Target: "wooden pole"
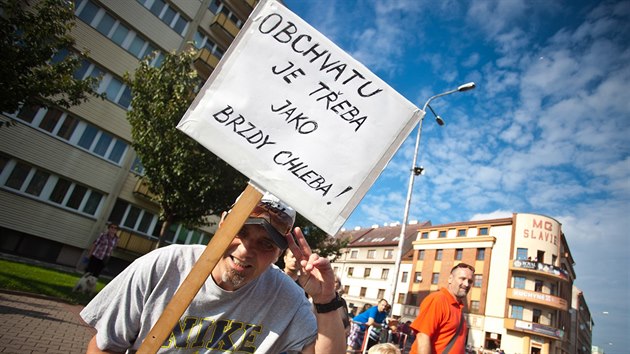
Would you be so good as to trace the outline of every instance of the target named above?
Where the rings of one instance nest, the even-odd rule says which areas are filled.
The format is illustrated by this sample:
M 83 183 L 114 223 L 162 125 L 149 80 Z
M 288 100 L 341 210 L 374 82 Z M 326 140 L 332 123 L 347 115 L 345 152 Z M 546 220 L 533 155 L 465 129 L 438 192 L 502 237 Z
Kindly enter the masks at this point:
M 160 317 L 146 337 L 137 352 L 139 354 L 153 354 L 157 352 L 184 312 L 209 276 L 221 257 L 256 205 L 262 198 L 262 193 L 249 184 L 240 197 L 199 258 L 184 281 L 178 289 Z

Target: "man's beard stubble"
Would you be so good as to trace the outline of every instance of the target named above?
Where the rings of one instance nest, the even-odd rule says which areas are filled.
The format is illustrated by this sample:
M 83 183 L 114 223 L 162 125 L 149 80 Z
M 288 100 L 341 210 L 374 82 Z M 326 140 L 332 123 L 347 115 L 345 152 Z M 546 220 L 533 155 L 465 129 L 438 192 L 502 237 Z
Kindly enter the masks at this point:
M 230 282 L 234 288 L 235 288 L 242 284 L 244 280 L 244 276 L 241 275 L 237 272 L 233 270 L 229 270 L 222 273 L 222 281 L 225 282 Z

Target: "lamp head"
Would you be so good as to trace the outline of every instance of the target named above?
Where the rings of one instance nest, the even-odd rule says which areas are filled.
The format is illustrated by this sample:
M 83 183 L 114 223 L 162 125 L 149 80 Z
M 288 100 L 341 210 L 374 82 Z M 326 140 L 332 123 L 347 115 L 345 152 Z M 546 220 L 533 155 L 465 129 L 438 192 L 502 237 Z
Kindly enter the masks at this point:
M 436 123 L 440 126 L 444 126 L 445 122 L 438 114 L 436 117 Z
M 457 89 L 457 91 L 462 92 L 474 89 L 476 86 L 477 85 L 473 82 L 470 82 L 459 86 Z

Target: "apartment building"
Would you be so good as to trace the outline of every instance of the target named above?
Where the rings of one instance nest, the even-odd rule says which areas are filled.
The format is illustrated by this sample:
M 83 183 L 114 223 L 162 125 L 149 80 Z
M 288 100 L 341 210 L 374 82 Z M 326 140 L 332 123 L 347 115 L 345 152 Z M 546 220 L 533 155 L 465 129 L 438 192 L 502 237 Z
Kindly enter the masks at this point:
M 72 32 L 78 50 L 87 49 L 91 55 L 76 73 L 75 77 L 102 76 L 98 90 L 106 95 L 106 100 L 95 99 L 67 110 L 56 107 L 24 107 L 17 112 L 2 113 L 17 120 L 17 125 L 0 131 L 0 251 L 60 264 L 74 266 L 109 220 L 120 224 L 120 241 L 108 268 L 115 273 L 135 258 L 153 249 L 161 228 L 158 206 L 147 198 L 147 187 L 141 182 L 142 168 L 130 144 L 132 135 L 125 115 L 130 108 L 131 92 L 123 80 L 124 73 L 133 73 L 142 58 L 155 51 L 159 52 L 151 63 L 158 66 L 165 52 L 181 50 L 192 42 L 200 50 L 194 65 L 203 79 L 209 76 L 255 6 L 258 0 L 75 0 L 76 25 Z M 178 224 L 168 229 L 169 243 L 207 243 L 214 231 L 213 227 L 190 230 Z
M 350 309 L 356 313 L 360 312 L 364 305 L 376 305 L 380 299 L 384 298 L 392 303 L 392 295 L 391 290 L 396 277 L 395 272 L 397 253 L 400 238 L 401 224 L 392 224 L 383 226 L 375 225 L 369 228 L 357 228 L 353 230 L 342 230 L 334 237 L 349 240 L 348 246 L 341 250 L 342 255 L 334 261 L 333 266 L 335 273 L 341 281 L 344 292 L 344 297 Z M 419 228 L 430 223 L 422 223 L 413 222 L 406 226 L 405 237 L 403 244 L 403 252 L 412 250 L 412 243 Z
M 491 350 L 501 348 L 507 353 L 540 354 L 578 353 L 577 348 L 589 348 L 593 325 L 583 294 L 574 295 L 573 284 L 575 276 L 573 259 L 560 223 L 546 215 L 516 213 L 510 218 L 432 225 L 428 223 L 415 229 L 417 234 L 410 250 L 404 253 L 397 287 L 396 302 L 392 314 L 401 316 L 402 321 L 416 319 L 421 301 L 430 293 L 447 285 L 451 267 L 463 261 L 475 267 L 473 286 L 467 298 L 465 310 L 469 331 L 468 344 L 476 348 Z M 353 277 L 347 277 L 345 297 L 349 303 L 377 296 L 371 286 L 376 287 L 379 293 L 388 294 L 387 281 L 375 285 L 371 271 L 380 264 L 367 258 L 367 249 L 382 249 L 384 253 L 392 244 L 376 247 L 356 249 L 358 256 L 363 249 L 362 263 L 355 263 L 358 272 L 352 269 Z M 347 275 L 350 264 L 333 262 L 340 275 Z M 370 278 L 363 279 L 366 267 L 370 267 Z M 356 245 L 354 241 L 348 247 L 349 252 Z
M 570 311 L 572 323 L 571 327 L 572 331 L 568 333 L 570 342 L 571 352 L 580 354 L 585 353 L 591 353 L 592 349 L 592 334 L 594 323 L 582 291 L 578 288 L 574 286 L 573 289 L 573 297 Z

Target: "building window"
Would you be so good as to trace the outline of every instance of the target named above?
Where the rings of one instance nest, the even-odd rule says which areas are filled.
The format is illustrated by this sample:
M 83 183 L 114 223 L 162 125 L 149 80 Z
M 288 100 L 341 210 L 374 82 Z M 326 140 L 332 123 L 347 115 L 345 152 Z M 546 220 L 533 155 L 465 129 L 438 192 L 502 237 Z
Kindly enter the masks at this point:
M 511 311 L 510 318 L 512 318 L 522 320 L 523 318 L 523 306 L 517 305 L 512 305 L 511 307 Z
M 361 287 L 360 290 L 360 297 L 365 297 L 367 290 L 367 288 L 365 287 Z
M 480 301 L 472 300 L 471 303 L 470 312 L 475 314 L 479 314 L 480 312 Z
M 343 288 L 344 295 L 345 294 L 349 294 L 349 289 L 350 289 L 349 285 L 345 285 Z
M 446 231 L 444 230 L 440 231 L 439 230 L 438 238 L 445 238 L 446 236 Z
M 519 289 L 525 289 L 526 279 L 525 277 L 515 276 L 513 279 L 514 284 L 513 285 L 514 288 Z
M 535 280 L 535 292 L 542 292 L 543 288 L 543 281 L 539 280 Z
M 480 261 L 485 259 L 485 249 L 483 248 L 479 248 L 477 249 L 476 260 Z
M 401 278 L 401 282 L 404 283 L 406 283 L 408 278 L 408 274 L 410 273 L 407 272 L 402 272 Z
M 198 31 L 194 35 L 193 41 L 196 48 L 201 49 L 206 49 L 213 55 L 220 59 L 224 55 L 224 51 L 221 48 L 205 35 Z
M 369 278 L 371 273 L 371 268 L 365 268 L 364 271 L 364 276 L 362 277 L 366 278 Z
M 473 287 L 478 287 L 479 289 L 482 285 L 483 279 L 483 275 L 481 274 L 475 274 L 474 276 Z
M 393 249 L 386 249 L 384 252 L 384 259 L 392 259 L 393 257 Z
M 136 0 L 162 21 L 180 35 L 183 36 L 187 27 L 188 27 L 189 21 L 185 18 L 178 12 L 170 6 L 163 0 Z
M 40 170 L 25 163 L 3 157 L 3 168 L 4 172 L 0 177 L 0 185 L 13 189 L 19 193 L 44 202 L 57 204 L 65 208 L 74 210 L 86 215 L 95 215 L 99 209 L 104 198 L 104 194 L 56 175 Z
M 436 253 L 435 260 L 442 260 L 443 249 L 442 251 L 442 249 L 438 249 L 437 251 L 436 249 Z
M 356 259 L 358 256 L 358 250 L 352 250 L 350 254 L 350 258 L 352 259 Z
M 354 268 L 353 267 L 349 267 L 347 273 L 348 276 L 350 277 L 354 276 L 353 275 Z
M 35 128 L 40 129 L 47 134 L 64 141 L 76 147 L 82 148 L 93 154 L 119 165 L 128 148 L 128 144 L 122 140 L 102 130 L 91 124 L 74 117 L 55 108 L 31 107 L 27 109 L 33 112 L 31 119 L 25 120 L 21 117 L 25 116 L 19 112 L 13 117 Z M 21 111 L 25 109 L 24 106 Z
M 389 273 L 389 269 L 383 269 L 381 275 L 381 279 L 386 280 L 388 277 Z
M 533 309 L 532 322 L 536 323 L 540 323 L 541 315 L 542 315 L 542 311 L 539 309 Z
M 141 36 L 135 31 L 123 24 L 104 9 L 99 7 L 89 0 L 78 1 L 76 8 L 75 15 L 85 22 L 85 23 L 94 28 L 106 37 L 137 58 L 142 59 L 156 50 L 157 46 Z M 161 52 L 153 59 L 152 65 L 159 61 L 158 57 L 164 56 Z
M 486 227 L 481 227 L 483 228 L 479 228 L 479 235 L 488 235 L 489 233 L 489 229 Z
M 415 272 L 414 275 L 414 281 L 415 283 L 419 283 L 422 282 L 422 277 L 421 272 Z
M 425 250 L 419 250 L 418 255 L 418 260 L 424 260 L 425 252 Z
M 432 276 L 432 280 L 431 284 L 438 284 L 439 280 L 439 273 L 433 273 Z
M 466 229 L 458 229 L 457 233 L 457 237 L 465 237 L 466 235 Z
M 380 299 L 384 298 L 385 290 L 383 289 L 379 289 L 377 294 L 377 298 Z
M 429 233 L 427 232 L 422 232 L 421 235 L 421 239 L 428 239 Z
M 455 254 L 455 260 L 462 260 L 463 254 L 463 249 L 456 249 Z
M 368 250 L 367 254 L 367 258 L 370 259 L 375 259 L 376 250 Z
M 397 299 L 397 303 L 400 304 L 404 304 L 405 296 L 405 294 L 403 293 L 399 293 Z
M 526 248 L 517 248 L 517 252 L 516 257 L 517 260 L 527 260 L 528 256 L 527 257 L 528 251 L 528 249 Z

